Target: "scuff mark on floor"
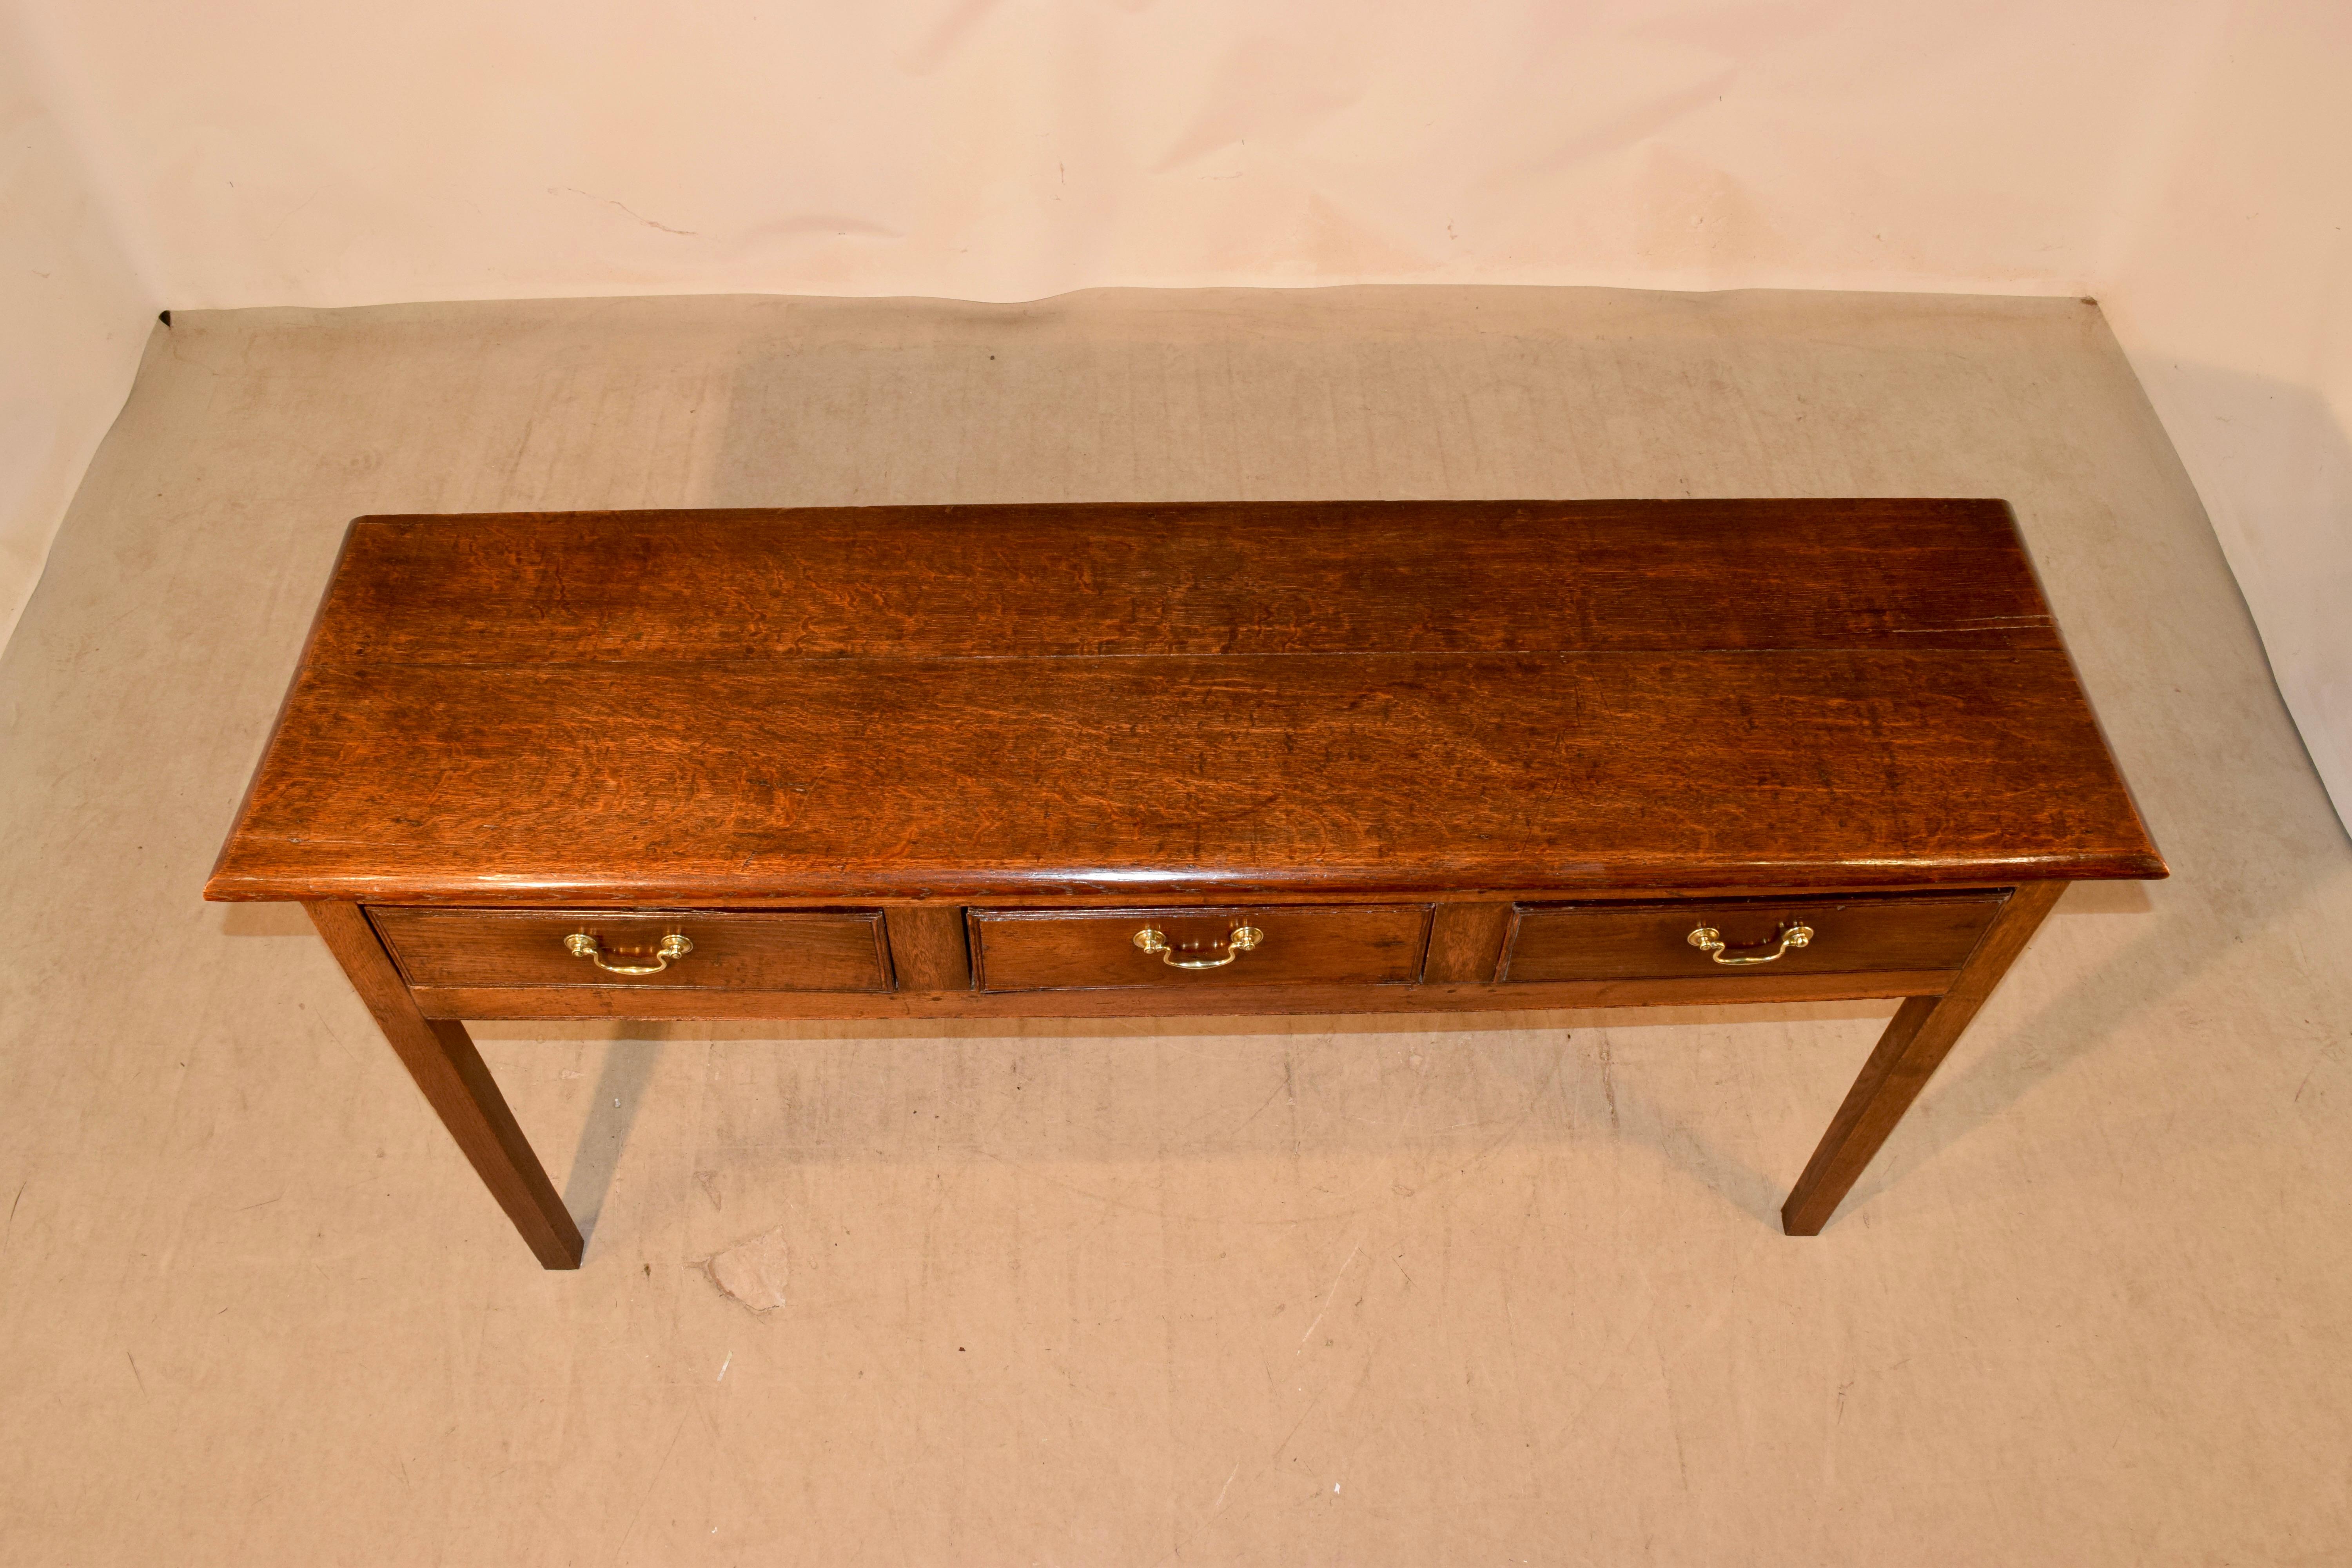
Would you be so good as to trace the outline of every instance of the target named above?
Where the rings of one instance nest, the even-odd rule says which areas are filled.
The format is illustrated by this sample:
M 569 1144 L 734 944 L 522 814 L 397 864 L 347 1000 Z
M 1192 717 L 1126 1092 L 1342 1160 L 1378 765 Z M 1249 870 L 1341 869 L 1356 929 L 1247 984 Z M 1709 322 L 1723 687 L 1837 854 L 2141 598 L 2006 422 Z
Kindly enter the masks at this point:
M 717 1173 L 713 1171 L 696 1171 L 694 1174 L 694 1180 L 712 1205 L 714 1210 L 723 1209 L 723 1200 L 717 1184 Z
M 1335 1276 L 1322 1305 L 1300 1338 L 1300 1346 L 1302 1350 L 1324 1318 L 1348 1269 L 1361 1252 L 1361 1244 L 1359 1240 Z
M 702 1268 L 718 1291 L 758 1317 L 785 1305 L 790 1263 L 783 1226 L 778 1226 L 700 1261 Z

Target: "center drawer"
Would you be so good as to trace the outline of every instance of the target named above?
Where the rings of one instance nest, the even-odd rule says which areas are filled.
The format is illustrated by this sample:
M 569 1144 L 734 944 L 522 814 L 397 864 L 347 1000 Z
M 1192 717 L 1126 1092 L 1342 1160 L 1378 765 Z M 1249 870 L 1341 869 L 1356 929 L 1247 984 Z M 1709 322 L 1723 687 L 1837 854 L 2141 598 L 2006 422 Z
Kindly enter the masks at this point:
M 891 983 L 881 915 L 877 911 L 711 911 L 509 910 L 373 907 L 369 916 L 412 985 L 430 987 L 582 986 L 765 991 L 883 992 Z
M 1412 984 L 1420 972 L 1431 919 L 1428 905 L 1094 910 L 973 910 L 968 912 L 975 987 L 989 992 L 1313 984 L 1379 985 Z

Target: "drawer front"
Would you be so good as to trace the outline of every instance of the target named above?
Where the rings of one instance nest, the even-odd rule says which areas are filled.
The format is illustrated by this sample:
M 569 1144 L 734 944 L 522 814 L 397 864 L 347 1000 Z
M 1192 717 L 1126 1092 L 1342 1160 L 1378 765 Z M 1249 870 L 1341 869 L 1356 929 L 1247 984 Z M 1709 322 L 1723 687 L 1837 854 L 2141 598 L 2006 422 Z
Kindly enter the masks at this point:
M 1431 909 L 1421 905 L 1319 907 L 1149 909 L 1122 910 L 974 910 L 969 913 L 976 987 L 988 992 L 1198 987 L 1316 984 L 1409 985 L 1418 979 L 1427 938 Z M 1231 937 L 1242 929 L 1259 932 L 1255 944 L 1238 951 Z M 1142 931 L 1158 932 L 1156 952 L 1136 940 Z
M 655 989 L 882 992 L 892 987 L 879 911 L 523 911 L 377 907 L 369 915 L 411 984 L 423 986 L 627 986 Z M 661 951 L 666 937 L 684 937 L 689 951 L 665 959 Z M 593 950 L 575 952 L 574 937 L 593 939 Z
M 2007 895 L 2002 889 L 1963 893 L 1517 906 L 1498 979 L 1526 982 L 1776 974 L 1951 971 L 1965 963 Z M 1706 931 L 1723 947 L 1718 954 L 1693 942 L 1692 933 Z M 1782 941 L 1800 926 L 1811 933 L 1802 947 Z

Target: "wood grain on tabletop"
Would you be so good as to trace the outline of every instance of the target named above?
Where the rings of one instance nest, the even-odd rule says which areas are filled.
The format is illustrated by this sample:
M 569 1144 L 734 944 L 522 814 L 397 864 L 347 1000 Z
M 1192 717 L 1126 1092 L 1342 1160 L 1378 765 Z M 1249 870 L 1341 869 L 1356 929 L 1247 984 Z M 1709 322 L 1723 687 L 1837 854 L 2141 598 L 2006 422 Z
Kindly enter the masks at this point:
M 571 660 L 708 660 L 851 656 L 919 658 L 1869 647 L 2055 649 L 2061 642 L 2004 504 L 1998 501 L 1716 500 L 1662 502 L 1255 502 L 1023 505 L 507 514 L 358 520 L 322 619 L 313 658 L 325 663 L 541 663 Z
M 1134 887 L 1138 902 L 1295 892 L 1912 884 L 2163 874 L 2067 661 L 2004 506 L 1975 501 L 1213 504 L 592 514 L 367 521 L 355 526 L 300 676 L 210 887 L 211 897 L 501 903 L 962 899 Z

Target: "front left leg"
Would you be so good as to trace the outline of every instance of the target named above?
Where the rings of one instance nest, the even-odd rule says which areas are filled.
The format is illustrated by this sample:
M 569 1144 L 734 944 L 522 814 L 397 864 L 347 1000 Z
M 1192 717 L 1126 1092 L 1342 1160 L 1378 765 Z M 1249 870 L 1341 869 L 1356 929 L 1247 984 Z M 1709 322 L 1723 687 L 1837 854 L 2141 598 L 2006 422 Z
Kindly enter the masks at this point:
M 539 1260 L 549 1269 L 577 1269 L 583 1255 L 583 1240 L 461 1023 L 425 1018 L 365 913 L 354 903 L 337 901 L 307 904 L 310 918 L 428 1101 Z

